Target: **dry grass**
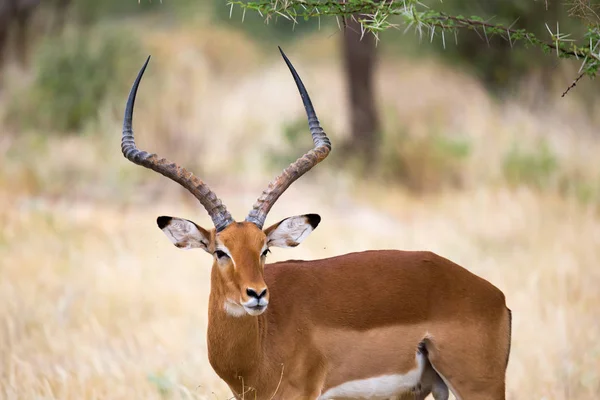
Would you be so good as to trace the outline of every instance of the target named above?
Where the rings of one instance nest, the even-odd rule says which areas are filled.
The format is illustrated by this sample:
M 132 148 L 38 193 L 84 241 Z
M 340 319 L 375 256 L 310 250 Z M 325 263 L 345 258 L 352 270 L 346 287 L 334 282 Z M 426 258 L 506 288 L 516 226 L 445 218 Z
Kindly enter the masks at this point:
M 185 252 L 174 248 L 154 225 L 158 214 L 191 218 L 209 227 L 209 220 L 202 209 L 174 183 L 125 161 L 118 150 L 120 105 L 106 105 L 101 121 L 86 135 L 69 138 L 15 132 L 0 137 L 0 320 L 0 397 L 11 399 L 50 398 L 72 399 L 191 398 L 227 399 L 230 393 L 207 362 L 205 336 L 210 258 L 202 252 Z M 519 99 L 496 105 L 474 81 L 435 63 L 384 62 L 378 80 L 388 117 L 402 122 L 411 136 L 417 137 L 432 124 L 450 135 L 459 132 L 470 140 L 474 150 L 461 171 L 467 183 L 463 189 L 416 198 L 400 189 L 368 184 L 329 167 L 327 161 L 291 187 L 271 211 L 270 222 L 298 213 L 319 212 L 324 222 L 299 249 L 273 251 L 272 260 L 321 257 L 373 248 L 430 249 L 459 263 L 503 289 L 514 317 L 513 346 L 508 375 L 508 399 L 590 399 L 600 394 L 600 320 L 598 316 L 600 273 L 600 220 L 593 207 L 553 194 L 520 187 L 510 189 L 500 180 L 502 157 L 516 139 L 533 147 L 538 136 L 548 137 L 562 166 L 594 179 L 600 171 L 599 143 L 591 134 L 596 130 L 589 118 L 569 119 L 572 103 L 545 104 L 543 109 L 525 108 Z M 282 147 L 281 128 L 287 121 L 303 117 L 300 102 L 289 74 L 275 52 L 262 62 L 243 36 L 231 36 L 225 52 L 218 52 L 218 38 L 189 28 L 152 33 L 146 40 L 156 56 L 142 85 L 135 123 L 139 146 L 180 161 L 202 174 L 238 218 L 242 217 L 273 173 L 265 164 L 264 150 Z M 287 50 L 308 86 L 322 121 L 336 145 L 345 135 L 344 92 L 337 62 L 323 58 L 315 65 L 303 60 L 306 43 Z M 233 67 L 231 63 L 248 66 L 248 71 Z

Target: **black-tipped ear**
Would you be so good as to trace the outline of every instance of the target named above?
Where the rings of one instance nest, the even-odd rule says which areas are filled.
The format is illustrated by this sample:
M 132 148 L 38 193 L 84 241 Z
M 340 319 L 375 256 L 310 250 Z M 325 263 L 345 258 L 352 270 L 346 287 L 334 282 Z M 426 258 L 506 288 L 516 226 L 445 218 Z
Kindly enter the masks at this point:
M 211 236 L 209 232 L 204 229 L 193 222 L 185 219 L 177 218 L 166 216 L 161 216 L 157 218 L 157 225 L 176 247 L 184 249 L 201 248 L 208 252 L 209 245 Z
M 287 218 L 271 226 L 264 231 L 267 237 L 267 242 L 268 246 L 287 248 L 295 247 L 304 241 L 309 234 L 317 227 L 320 222 L 321 218 L 318 214 L 306 214 Z
M 157 224 L 158 226 L 161 230 L 165 228 L 169 223 L 172 219 L 172 217 L 166 216 L 159 216 L 157 219 Z
M 318 226 L 321 220 L 321 219 L 320 215 L 316 214 L 307 214 L 305 215 L 308 221 L 308 222 L 312 227 L 314 229 Z

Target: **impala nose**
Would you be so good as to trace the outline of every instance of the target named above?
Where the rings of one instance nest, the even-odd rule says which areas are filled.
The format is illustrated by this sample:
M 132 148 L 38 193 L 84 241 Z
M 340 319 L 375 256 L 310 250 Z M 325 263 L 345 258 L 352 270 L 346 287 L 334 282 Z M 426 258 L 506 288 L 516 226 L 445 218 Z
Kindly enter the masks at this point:
M 254 298 L 257 300 L 259 300 L 266 295 L 267 291 L 267 288 L 262 289 L 259 293 L 255 289 L 251 288 L 247 288 L 246 291 L 247 295 L 252 298 Z

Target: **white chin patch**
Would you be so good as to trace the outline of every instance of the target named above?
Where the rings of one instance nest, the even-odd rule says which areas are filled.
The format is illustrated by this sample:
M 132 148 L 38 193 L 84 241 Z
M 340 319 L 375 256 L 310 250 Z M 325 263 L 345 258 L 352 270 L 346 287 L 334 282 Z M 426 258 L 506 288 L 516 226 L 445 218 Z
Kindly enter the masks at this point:
M 230 316 L 238 318 L 247 315 L 253 316 L 257 316 L 265 312 L 267 308 L 267 304 L 261 307 L 249 307 L 240 305 L 230 300 L 226 300 L 224 304 L 224 309 L 226 313 Z
M 226 300 L 224 304 L 224 309 L 227 314 L 233 317 L 234 317 L 238 318 L 243 316 L 246 315 L 246 309 L 242 306 L 232 302 L 233 301 L 227 300 Z
M 267 306 L 263 306 L 259 308 L 256 308 L 244 307 L 245 312 L 250 315 L 253 316 L 257 316 L 263 313 L 267 308 Z

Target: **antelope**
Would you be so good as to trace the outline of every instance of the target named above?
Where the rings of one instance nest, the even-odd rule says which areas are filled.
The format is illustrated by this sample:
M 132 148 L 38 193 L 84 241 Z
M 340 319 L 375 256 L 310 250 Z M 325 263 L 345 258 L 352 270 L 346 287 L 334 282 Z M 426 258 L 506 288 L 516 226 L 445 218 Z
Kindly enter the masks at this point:
M 180 184 L 195 196 L 211 217 L 214 227 L 208 230 L 189 220 L 170 216 L 158 216 L 157 224 L 171 242 L 180 249 L 201 249 L 213 256 L 208 311 L 207 344 L 209 362 L 216 373 L 229 387 L 237 399 L 306 399 L 381 398 L 424 399 L 431 392 L 436 400 L 447 400 L 451 391 L 459 400 L 505 399 L 505 376 L 511 346 L 511 311 L 506 307 L 504 293 L 490 283 L 449 260 L 429 251 L 373 250 L 308 261 L 293 260 L 268 264 L 266 260 L 271 247 L 292 248 L 302 243 L 322 220 L 318 214 L 307 214 L 288 217 L 263 229 L 267 215 L 274 203 L 291 184 L 328 156 L 332 145 L 321 126 L 303 82 L 280 47 L 281 54 L 294 79 L 303 102 L 314 147 L 290 165 L 267 186 L 242 222 L 235 221 L 215 193 L 198 177 L 177 164 L 136 148 L 132 127 L 132 117 L 138 86 L 150 59 L 146 60 L 132 87 L 126 104 L 121 145 L 124 156 L 134 163 L 155 171 Z

